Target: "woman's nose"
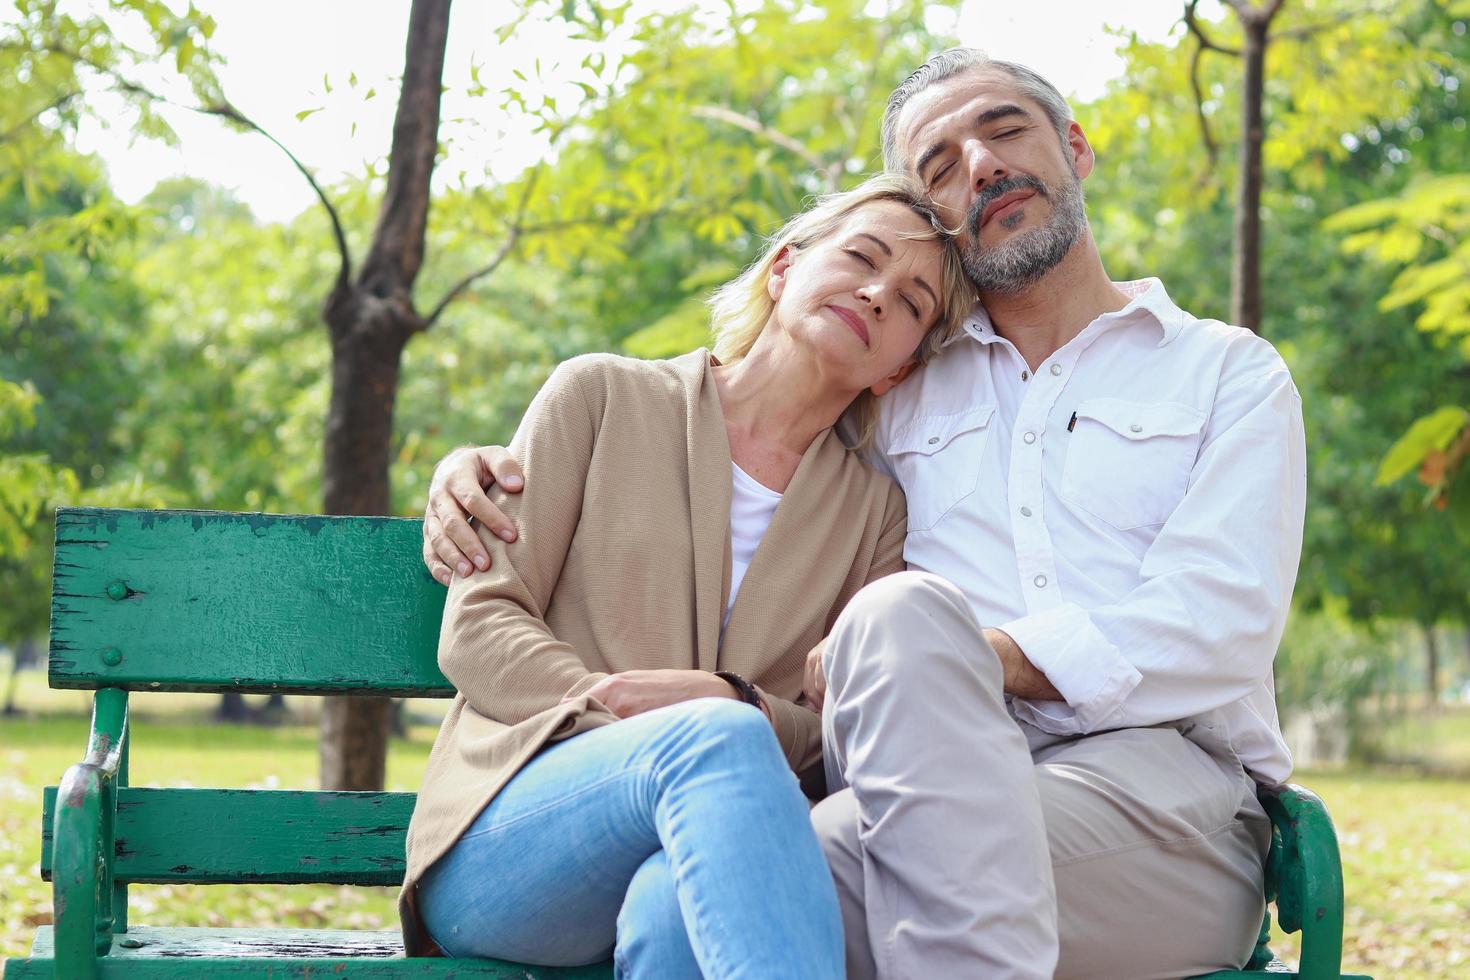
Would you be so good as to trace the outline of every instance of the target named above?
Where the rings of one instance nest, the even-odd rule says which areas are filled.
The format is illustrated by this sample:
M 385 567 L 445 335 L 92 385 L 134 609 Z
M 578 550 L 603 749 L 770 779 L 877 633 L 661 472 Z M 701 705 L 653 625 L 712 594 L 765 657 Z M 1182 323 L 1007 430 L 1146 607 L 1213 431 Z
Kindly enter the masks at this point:
M 882 316 L 885 300 L 884 296 L 885 290 L 881 284 L 869 284 L 859 289 L 856 294 L 860 300 L 871 307 L 875 316 Z

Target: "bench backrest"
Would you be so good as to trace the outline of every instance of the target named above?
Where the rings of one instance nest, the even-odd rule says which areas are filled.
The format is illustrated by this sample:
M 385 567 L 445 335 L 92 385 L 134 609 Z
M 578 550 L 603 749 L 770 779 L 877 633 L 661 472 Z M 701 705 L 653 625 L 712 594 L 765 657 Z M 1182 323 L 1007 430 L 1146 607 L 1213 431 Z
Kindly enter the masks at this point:
M 119 688 L 130 691 L 267 692 L 447 697 L 455 693 L 435 664 L 445 591 L 422 566 L 420 520 L 61 508 L 57 514 L 49 677 L 52 687 L 79 689 Z M 115 880 L 119 882 L 320 882 L 389 886 L 403 879 L 405 833 L 415 794 L 123 787 L 117 793 Z M 42 872 L 50 877 L 55 788 L 45 791 Z
M 276 692 L 448 697 L 454 692 L 435 664 L 445 591 L 421 565 L 421 521 L 408 519 L 233 514 L 209 512 L 60 509 L 57 514 L 49 676 L 52 687 L 91 689 L 114 686 L 130 690 Z

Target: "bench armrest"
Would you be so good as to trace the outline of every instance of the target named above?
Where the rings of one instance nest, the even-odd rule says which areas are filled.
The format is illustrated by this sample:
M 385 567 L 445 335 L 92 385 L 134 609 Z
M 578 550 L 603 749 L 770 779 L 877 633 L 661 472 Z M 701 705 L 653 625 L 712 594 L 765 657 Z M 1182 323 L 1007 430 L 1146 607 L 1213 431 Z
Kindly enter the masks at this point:
M 1340 977 L 1344 913 L 1344 899 L 1339 848 L 1333 823 L 1322 800 L 1308 789 L 1295 785 L 1261 788 L 1260 799 L 1273 824 L 1272 852 L 1267 871 L 1267 897 L 1276 899 L 1279 926 L 1286 932 L 1302 931 L 1300 978 Z
M 58 788 L 53 823 L 53 879 L 55 962 L 58 977 L 88 978 L 97 976 L 96 957 L 110 951 L 113 931 L 113 867 L 115 856 L 116 789 L 124 774 L 127 731 L 127 692 L 107 687 L 97 691 L 86 757 L 66 771 Z

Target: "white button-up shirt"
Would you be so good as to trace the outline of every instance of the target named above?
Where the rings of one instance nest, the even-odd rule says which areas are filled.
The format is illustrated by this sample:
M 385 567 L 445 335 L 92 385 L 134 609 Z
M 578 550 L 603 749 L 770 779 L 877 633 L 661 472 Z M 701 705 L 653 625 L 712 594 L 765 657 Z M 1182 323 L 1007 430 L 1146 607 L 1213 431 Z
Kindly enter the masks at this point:
M 1118 284 L 1131 300 L 1123 309 L 1098 318 L 1032 372 L 1012 344 L 997 334 L 979 309 L 939 356 L 882 400 L 873 461 L 899 482 L 909 502 L 909 531 L 905 552 L 909 567 L 942 575 L 964 591 L 982 625 L 1003 628 L 1066 700 L 1012 700 L 1016 717 L 1057 736 L 1196 719 L 1224 739 L 1260 781 L 1282 782 L 1292 766 L 1276 717 L 1272 664 L 1288 611 L 1300 556 L 1306 495 L 1305 446 L 1300 399 L 1286 366 L 1272 346 L 1246 330 L 1191 316 L 1172 303 L 1158 279 Z

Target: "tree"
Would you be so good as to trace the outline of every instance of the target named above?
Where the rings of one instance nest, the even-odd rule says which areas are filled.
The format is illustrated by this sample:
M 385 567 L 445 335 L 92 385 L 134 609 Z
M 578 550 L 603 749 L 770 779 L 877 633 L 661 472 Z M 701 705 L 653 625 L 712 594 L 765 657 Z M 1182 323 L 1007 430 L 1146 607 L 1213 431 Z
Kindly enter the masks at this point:
M 1229 306 L 1231 322 L 1262 332 L 1262 212 L 1270 153 L 1267 119 L 1294 116 L 1285 135 L 1302 156 L 1330 150 L 1331 142 L 1404 99 L 1424 83 L 1424 66 L 1394 58 L 1414 45 L 1405 44 L 1395 23 L 1396 15 L 1413 9 L 1413 3 L 1378 9 L 1370 5 L 1346 10 L 1314 0 L 1300 0 L 1287 10 L 1283 0 L 1221 0 L 1235 14 L 1232 35 L 1223 41 L 1222 25 L 1207 25 L 1197 13 L 1198 0 L 1185 0 L 1182 20 L 1195 43 L 1187 72 L 1197 121 L 1209 168 L 1217 163 L 1218 143 L 1211 124 L 1222 100 L 1220 89 L 1204 82 L 1203 57 L 1206 52 L 1237 58 L 1242 65 L 1239 85 L 1231 87 L 1238 103 L 1239 121 Z M 1272 107 L 1273 91 L 1267 77 L 1281 79 L 1279 105 Z M 1277 158 L 1287 167 L 1296 161 Z M 1349 52 L 1355 60 L 1340 60 Z

